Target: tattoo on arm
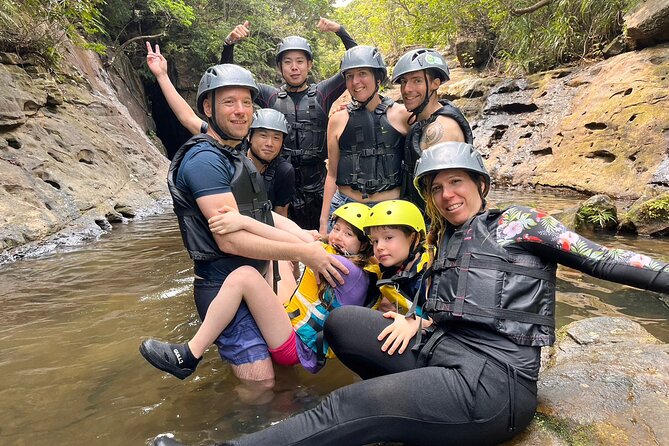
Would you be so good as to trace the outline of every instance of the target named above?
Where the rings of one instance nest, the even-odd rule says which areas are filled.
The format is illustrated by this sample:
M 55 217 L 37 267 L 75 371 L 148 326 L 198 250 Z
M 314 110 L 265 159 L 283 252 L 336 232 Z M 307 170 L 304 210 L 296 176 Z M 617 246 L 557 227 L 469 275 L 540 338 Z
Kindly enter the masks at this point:
M 442 140 L 444 133 L 444 128 L 440 123 L 436 121 L 426 126 L 421 137 L 420 141 L 420 145 L 421 151 L 423 151 Z

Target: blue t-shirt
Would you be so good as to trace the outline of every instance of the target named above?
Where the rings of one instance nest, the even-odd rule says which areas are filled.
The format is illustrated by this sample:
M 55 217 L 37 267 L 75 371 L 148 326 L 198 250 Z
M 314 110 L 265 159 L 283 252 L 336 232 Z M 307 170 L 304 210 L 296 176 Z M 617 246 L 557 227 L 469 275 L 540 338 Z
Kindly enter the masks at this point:
M 204 150 L 209 144 L 205 142 L 196 145 L 185 154 L 176 176 L 176 187 L 182 190 L 187 190 L 195 199 L 209 195 L 231 192 L 231 182 L 235 172 L 234 167 L 230 161 L 225 155 L 215 153 L 210 150 Z
M 232 192 L 231 183 L 235 173 L 235 168 L 230 160 L 216 148 L 215 151 L 209 150 L 212 144 L 205 142 L 194 145 L 185 155 L 177 172 L 175 184 L 178 189 L 186 191 L 196 199 L 205 196 Z M 194 271 L 196 275 L 205 279 L 222 283 L 229 274 L 240 266 L 249 265 L 261 270 L 267 262 L 263 260 L 258 260 L 235 256 L 209 261 L 194 260 Z

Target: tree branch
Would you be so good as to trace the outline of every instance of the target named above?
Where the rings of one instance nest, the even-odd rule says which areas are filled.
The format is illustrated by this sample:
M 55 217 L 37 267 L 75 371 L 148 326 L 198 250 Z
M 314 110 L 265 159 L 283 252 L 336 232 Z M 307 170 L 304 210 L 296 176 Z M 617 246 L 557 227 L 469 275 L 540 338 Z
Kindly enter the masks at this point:
M 158 34 L 148 35 L 142 35 L 134 37 L 126 41 L 117 48 L 114 52 L 112 56 L 108 61 L 106 65 L 108 66 L 112 66 L 118 53 L 124 50 L 129 44 L 139 40 L 149 40 L 165 36 L 166 34 L 164 31 Z
M 514 9 L 510 11 L 513 16 L 518 16 L 531 13 L 551 3 L 554 0 L 540 0 L 535 4 L 526 8 Z

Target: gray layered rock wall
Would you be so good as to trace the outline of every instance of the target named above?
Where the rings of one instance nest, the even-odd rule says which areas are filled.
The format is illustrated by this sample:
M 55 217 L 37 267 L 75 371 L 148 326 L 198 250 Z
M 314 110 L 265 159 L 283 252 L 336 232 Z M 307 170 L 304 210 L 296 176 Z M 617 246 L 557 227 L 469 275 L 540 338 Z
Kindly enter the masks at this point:
M 0 252 L 9 257 L 16 249 L 59 234 L 86 233 L 95 237 L 112 222 L 162 209 L 158 202 L 168 197 L 165 181 L 168 162 L 158 148 L 119 100 L 118 95 L 98 57 L 92 52 L 69 46 L 62 71 L 54 74 L 15 55 L 2 55 L 0 66 L 0 187 Z

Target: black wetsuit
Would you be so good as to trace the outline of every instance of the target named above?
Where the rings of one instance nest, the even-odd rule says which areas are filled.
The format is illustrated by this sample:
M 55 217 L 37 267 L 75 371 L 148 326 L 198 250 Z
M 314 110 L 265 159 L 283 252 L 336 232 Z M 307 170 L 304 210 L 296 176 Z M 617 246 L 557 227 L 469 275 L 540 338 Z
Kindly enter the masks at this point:
M 540 362 L 540 347 L 519 344 L 484 324 L 452 320 L 441 324 L 425 335 L 420 353 L 408 350 L 391 356 L 381 351 L 377 336 L 391 321 L 371 309 L 359 307 L 341 307 L 332 312 L 325 325 L 325 336 L 338 358 L 366 380 L 335 390 L 317 407 L 294 416 L 262 431 L 223 444 L 233 445 L 358 445 L 384 441 L 397 441 L 414 445 L 492 445 L 508 440 L 526 427 L 532 419 L 536 408 L 536 384 Z M 564 264 L 597 277 L 660 292 L 669 293 L 669 265 L 629 251 L 607 249 L 570 231 L 550 216 L 527 208 L 511 207 L 488 227 L 498 245 L 527 257 L 534 257 L 543 262 Z

